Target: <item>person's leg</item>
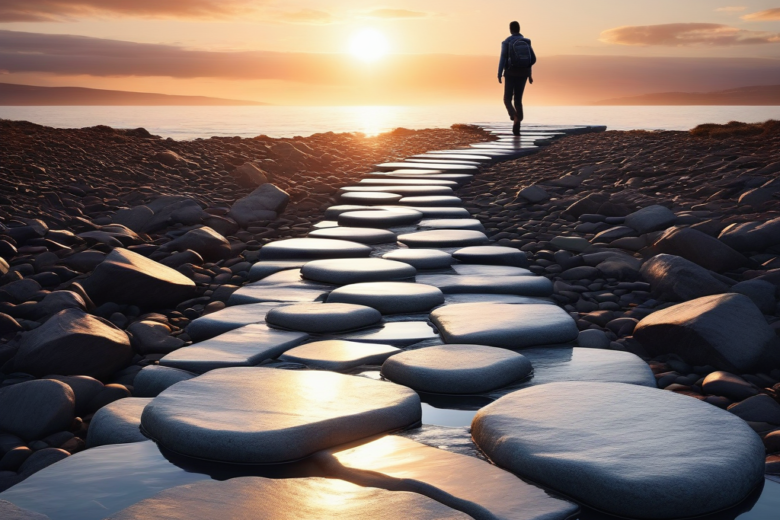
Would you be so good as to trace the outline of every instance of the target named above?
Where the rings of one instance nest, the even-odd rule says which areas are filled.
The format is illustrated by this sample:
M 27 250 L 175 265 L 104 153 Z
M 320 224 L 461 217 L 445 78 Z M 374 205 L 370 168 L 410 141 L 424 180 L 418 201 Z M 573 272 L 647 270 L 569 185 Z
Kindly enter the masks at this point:
M 516 80 L 514 87 L 514 101 L 515 111 L 517 115 L 520 122 L 522 122 L 524 118 L 523 106 L 522 101 L 528 77 L 521 77 L 515 78 Z
M 512 100 L 514 93 L 514 88 L 515 84 L 513 80 L 517 79 L 505 75 L 504 80 L 504 96 L 503 100 L 508 113 L 510 119 L 514 121 L 516 114 L 515 108 L 513 106 Z

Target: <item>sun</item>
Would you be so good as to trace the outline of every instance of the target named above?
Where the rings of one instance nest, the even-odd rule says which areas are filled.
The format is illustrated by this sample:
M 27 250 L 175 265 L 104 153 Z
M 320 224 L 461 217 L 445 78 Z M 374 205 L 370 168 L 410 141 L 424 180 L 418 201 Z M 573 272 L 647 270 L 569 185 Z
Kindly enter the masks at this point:
M 389 49 L 389 43 L 384 34 L 375 29 L 363 29 L 352 37 L 350 48 L 350 52 L 357 58 L 365 62 L 372 62 L 377 60 L 386 55 Z

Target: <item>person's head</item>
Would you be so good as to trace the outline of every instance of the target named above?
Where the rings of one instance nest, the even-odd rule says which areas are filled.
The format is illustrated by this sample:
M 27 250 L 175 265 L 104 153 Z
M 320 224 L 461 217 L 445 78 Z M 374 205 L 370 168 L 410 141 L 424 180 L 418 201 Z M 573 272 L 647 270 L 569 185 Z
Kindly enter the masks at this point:
M 511 34 L 519 34 L 520 32 L 520 26 L 519 22 L 515 21 L 512 21 L 509 26 L 509 27 Z

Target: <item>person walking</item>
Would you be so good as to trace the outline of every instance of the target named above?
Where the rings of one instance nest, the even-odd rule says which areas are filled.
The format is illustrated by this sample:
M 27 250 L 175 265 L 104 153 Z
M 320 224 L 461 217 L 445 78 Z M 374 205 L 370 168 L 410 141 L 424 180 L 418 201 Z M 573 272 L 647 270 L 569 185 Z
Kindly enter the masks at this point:
M 513 135 L 520 135 L 520 125 L 524 118 L 522 100 L 527 81 L 533 84 L 532 68 L 537 60 L 530 40 L 524 37 L 520 32 L 520 23 L 514 20 L 509 26 L 511 34 L 502 44 L 498 73 L 498 81 L 502 84 L 502 75 L 504 79 L 504 104 L 513 123 Z

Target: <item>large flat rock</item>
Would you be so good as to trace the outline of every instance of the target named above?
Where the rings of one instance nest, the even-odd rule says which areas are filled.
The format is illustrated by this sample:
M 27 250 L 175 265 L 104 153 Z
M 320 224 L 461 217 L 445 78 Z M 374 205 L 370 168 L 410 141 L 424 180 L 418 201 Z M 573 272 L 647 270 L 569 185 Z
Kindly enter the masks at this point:
M 397 194 L 384 192 L 348 192 L 340 194 L 340 199 L 341 203 L 346 204 L 376 206 L 386 204 L 394 204 L 398 202 L 402 199 L 402 196 Z
M 340 188 L 344 192 L 368 192 L 372 191 L 379 192 L 395 193 L 404 196 L 428 196 L 453 195 L 453 189 L 447 186 L 424 185 L 412 186 L 391 186 L 371 185 L 351 186 Z
M 377 434 L 407 427 L 418 422 L 421 416 L 420 399 L 412 390 L 390 383 L 320 371 L 295 371 L 266 368 L 226 368 L 212 371 L 197 378 L 177 384 L 163 392 L 146 407 L 142 416 L 142 427 L 149 436 L 168 449 L 188 456 L 225 462 L 262 464 L 297 460 L 317 451 Z
M 116 400 L 101 408 L 96 412 L 91 420 L 86 441 L 89 448 L 105 445 L 141 442 L 149 440 L 140 432 L 140 419 L 144 408 L 151 402 L 151 398 L 139 398 L 135 397 Z
M 405 346 L 427 340 L 438 339 L 439 337 L 428 323 L 424 321 L 400 321 L 385 323 L 379 327 L 365 330 L 338 334 L 339 339 L 369 343 L 389 344 L 395 346 Z
M 309 233 L 309 237 L 316 238 L 346 240 L 364 244 L 379 244 L 383 243 L 394 242 L 396 238 L 396 234 L 388 230 L 375 228 L 363 227 L 329 227 L 331 228 L 318 229 Z
M 111 516 L 108 520 L 154 520 L 159 519 L 182 520 L 243 520 L 249 518 L 268 520 L 319 520 L 333 518 L 341 518 L 347 520 L 412 518 L 422 520 L 466 520 L 470 517 L 422 495 L 408 492 L 395 492 L 374 488 L 358 486 L 341 480 L 320 478 L 272 479 L 257 477 L 242 477 L 223 481 L 201 482 L 169 489 Z
M 372 442 L 355 447 L 339 447 L 319 453 L 314 457 L 328 474 L 364 486 L 419 493 L 476 518 L 496 520 L 564 520 L 577 512 L 578 506 L 573 503 L 553 497 L 540 488 L 526 483 L 510 473 L 474 457 L 458 454 L 427 446 L 399 436 L 386 436 Z
M 578 329 L 573 319 L 562 309 L 553 305 L 535 304 L 520 305 L 491 303 L 465 303 L 444 306 L 433 311 L 430 316 L 446 343 L 483 345 L 513 349 L 524 348 L 541 345 L 567 343 L 577 339 Z
M 687 396 L 641 386 L 613 383 L 567 382 L 541 385 L 511 393 L 480 410 L 472 423 L 472 434 L 476 443 L 494 462 L 521 477 L 560 492 L 596 509 L 615 515 L 633 518 L 676 518 L 702 515 L 730 507 L 742 501 L 763 481 L 764 449 L 760 439 L 747 424 L 723 410 Z
M 382 258 L 406 263 L 418 269 L 440 269 L 449 267 L 453 261 L 452 255 L 446 252 L 435 249 L 397 249 L 384 254 Z
M 537 276 L 514 275 L 500 275 L 491 273 L 480 275 L 449 275 L 443 274 L 419 275 L 415 278 L 419 282 L 437 287 L 446 294 L 467 293 L 482 293 L 511 294 L 521 296 L 536 296 L 541 297 L 553 295 L 553 283 L 545 277 Z
M 300 363 L 313 368 L 335 371 L 344 371 L 364 365 L 380 365 L 388 358 L 401 352 L 398 348 L 389 345 L 362 343 L 339 340 L 326 340 L 309 343 L 293 348 L 280 356 L 281 360 Z
M 348 303 L 368 306 L 378 310 L 383 314 L 393 314 L 427 312 L 433 308 L 444 303 L 444 295 L 438 288 L 423 284 L 403 282 L 375 282 L 346 285 L 337 289 L 328 294 L 327 303 Z
M 651 291 L 654 297 L 669 301 L 684 301 L 714 294 L 720 294 L 728 291 L 730 287 L 714 276 L 706 269 L 684 258 L 667 254 L 659 254 L 644 262 L 640 271 L 643 279 L 651 285 Z
M 241 327 L 193 345 L 179 349 L 163 357 L 160 361 L 161 365 L 199 373 L 203 373 L 220 368 L 257 365 L 265 360 L 275 358 L 288 350 L 301 344 L 309 338 L 308 334 L 302 332 L 286 331 L 272 329 L 264 324 L 254 324 Z
M 376 169 L 380 171 L 389 172 L 397 172 L 400 170 L 408 170 L 423 171 L 434 170 L 447 173 L 458 173 L 473 174 L 478 171 L 478 167 L 467 165 L 460 165 L 449 163 L 440 162 L 426 163 L 398 162 L 393 162 L 389 163 L 384 163 L 377 165 Z
M 260 260 L 310 260 L 334 258 L 348 258 L 367 257 L 371 252 L 371 247 L 355 242 L 344 240 L 317 238 L 295 238 L 268 243 L 260 251 Z
M 453 253 L 453 257 L 461 262 L 469 264 L 478 264 L 499 265 L 521 267 L 527 267 L 529 263 L 525 252 L 510 247 L 494 246 L 473 246 L 463 248 Z
M 400 210 L 379 209 L 379 210 L 345 212 L 338 215 L 338 225 L 343 226 L 378 228 L 395 227 L 411 225 L 416 223 L 424 216 L 420 212 L 413 210 L 404 211 Z
M 480 345 L 461 345 L 435 346 L 406 351 L 385 361 L 380 372 L 385 378 L 418 391 L 447 394 L 480 394 L 513 383 L 528 377 L 532 370 L 531 362 L 522 355 L 508 350 Z
M 312 333 L 331 333 L 361 329 L 378 324 L 382 318 L 381 313 L 375 309 L 362 305 L 342 303 L 328 303 L 326 304 L 299 304 L 276 308 L 269 311 L 266 317 L 266 323 L 274 327 L 290 330 Z
M 367 282 L 394 281 L 413 279 L 417 269 L 406 263 L 379 258 L 365 258 L 367 259 L 323 260 L 308 262 L 301 270 L 301 275 L 308 280 L 338 285 L 342 285 Z
M 328 286 L 320 287 L 303 285 L 299 283 L 281 284 L 276 285 L 262 284 L 252 284 L 246 285 L 231 294 L 227 302 L 230 306 L 256 303 L 271 302 L 303 303 L 308 302 L 323 301 L 329 290 Z
M 487 244 L 489 240 L 485 234 L 479 231 L 471 230 L 457 230 L 448 229 L 442 230 L 421 231 L 414 233 L 404 234 L 398 236 L 398 241 L 410 248 L 439 248 L 462 247 Z
M 458 218 L 453 219 L 429 219 L 421 221 L 418 225 L 419 228 L 424 230 L 447 229 L 461 229 L 478 231 L 482 232 L 486 231 L 483 225 L 478 219 Z
M 203 316 L 192 321 L 186 328 L 187 334 L 195 341 L 202 341 L 244 326 L 257 323 L 264 324 L 266 315 L 271 309 L 284 305 L 277 302 L 259 303 L 232 306 Z

